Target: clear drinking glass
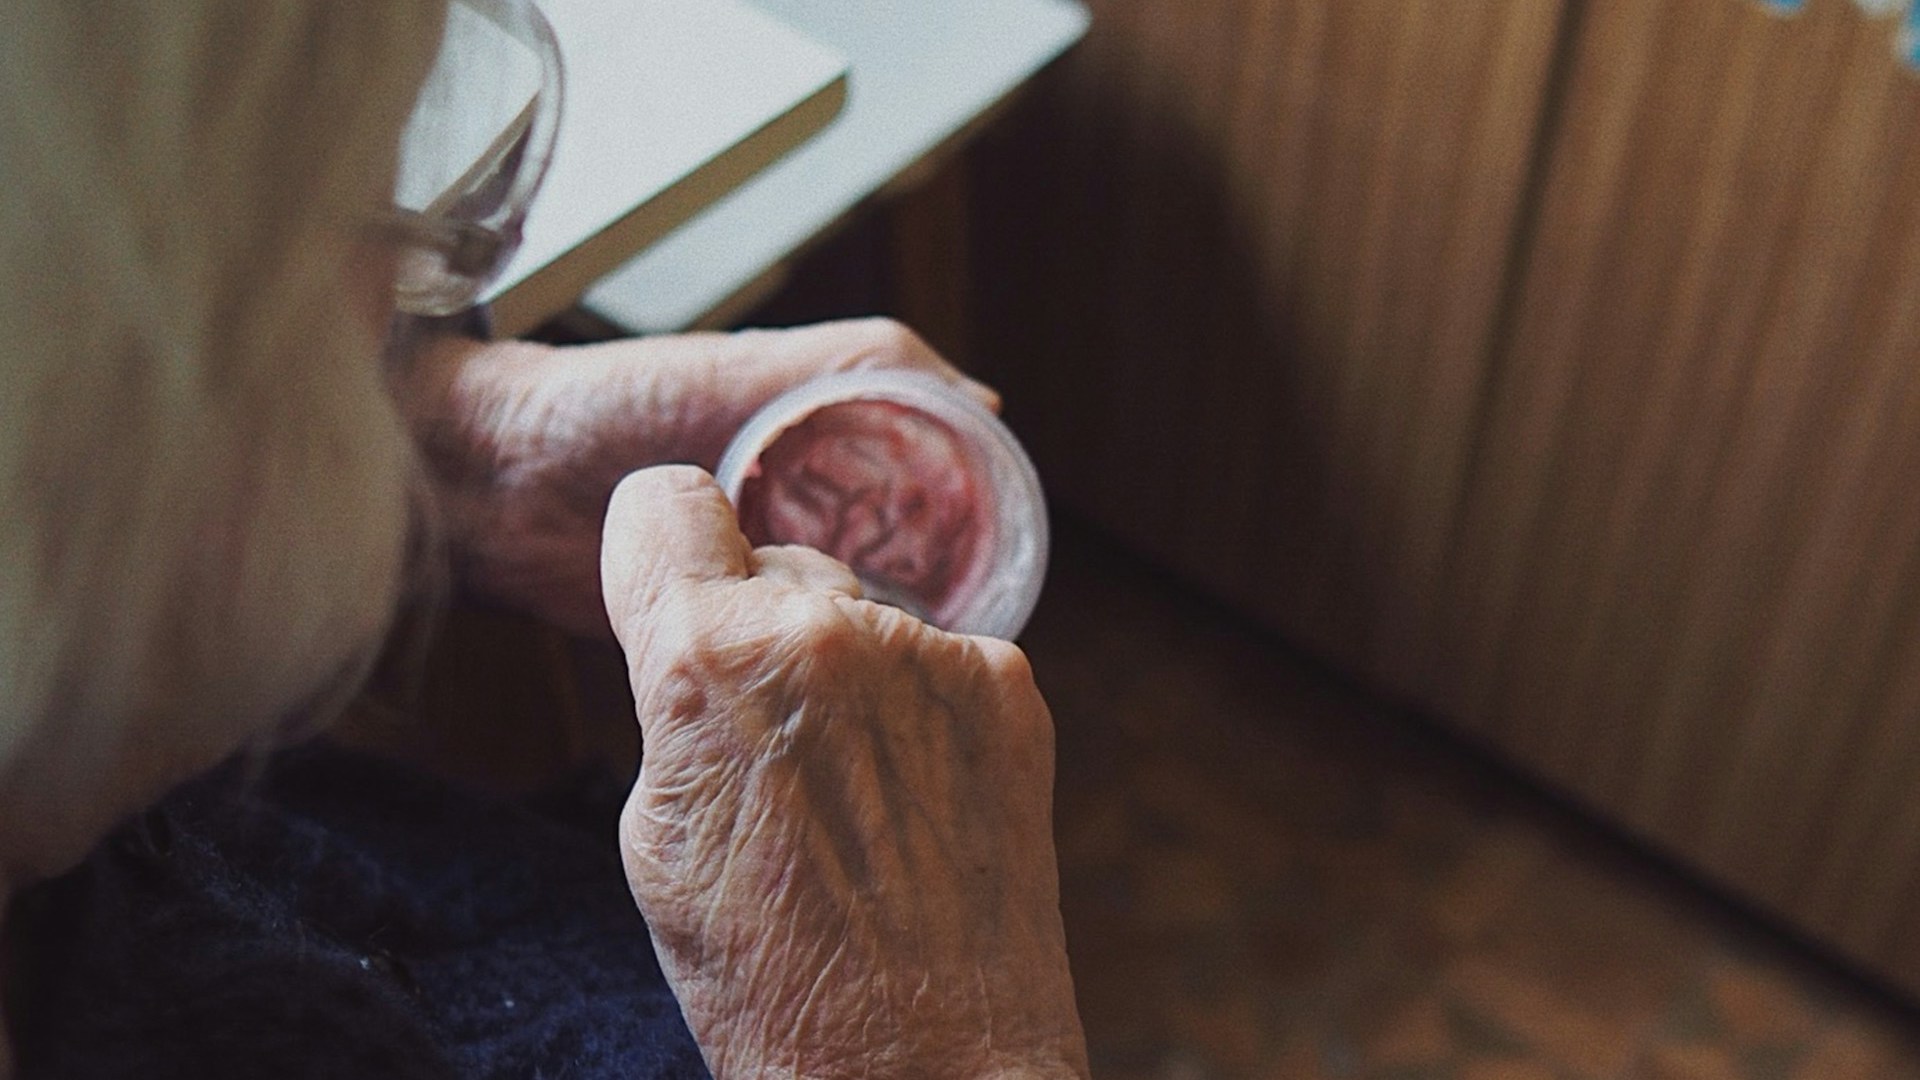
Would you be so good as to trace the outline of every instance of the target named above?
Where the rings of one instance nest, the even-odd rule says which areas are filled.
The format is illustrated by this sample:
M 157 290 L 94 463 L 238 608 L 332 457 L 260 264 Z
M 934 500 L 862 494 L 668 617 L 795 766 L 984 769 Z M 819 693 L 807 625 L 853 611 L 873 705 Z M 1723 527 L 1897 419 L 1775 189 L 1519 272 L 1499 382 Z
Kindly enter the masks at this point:
M 453 0 L 449 7 L 441 48 L 404 131 L 392 214 L 384 224 L 400 240 L 396 298 L 403 313 L 434 316 L 453 314 L 473 304 L 520 248 L 526 214 L 550 163 L 562 108 L 562 68 L 558 45 L 550 25 L 530 0 Z

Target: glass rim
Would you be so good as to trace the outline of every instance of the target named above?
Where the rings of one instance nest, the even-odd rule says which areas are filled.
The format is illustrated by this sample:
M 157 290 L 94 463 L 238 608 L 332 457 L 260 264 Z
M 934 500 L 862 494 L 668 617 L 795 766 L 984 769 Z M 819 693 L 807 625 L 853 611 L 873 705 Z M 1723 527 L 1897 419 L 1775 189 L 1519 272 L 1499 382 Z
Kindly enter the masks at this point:
M 564 63 L 553 28 L 533 0 L 451 0 L 480 16 L 531 51 L 539 67 L 539 85 L 520 114 L 507 124 L 484 153 L 424 208 L 391 206 L 371 223 L 375 233 L 402 250 L 394 281 L 396 307 L 405 314 L 429 316 L 452 315 L 473 306 L 502 273 L 522 243 L 524 221 L 549 169 L 563 107 Z

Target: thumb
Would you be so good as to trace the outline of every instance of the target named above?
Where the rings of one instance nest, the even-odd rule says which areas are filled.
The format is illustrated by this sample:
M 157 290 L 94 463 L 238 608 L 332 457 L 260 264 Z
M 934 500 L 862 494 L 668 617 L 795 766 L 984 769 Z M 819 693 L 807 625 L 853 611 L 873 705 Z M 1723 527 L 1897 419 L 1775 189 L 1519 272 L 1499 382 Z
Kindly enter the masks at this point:
M 611 624 L 623 647 L 636 647 L 643 629 L 660 615 L 658 604 L 675 589 L 747 577 L 752 547 L 739 530 L 733 509 L 724 493 L 707 473 L 693 466 L 671 465 L 639 470 L 622 479 L 612 495 L 602 532 L 601 577 L 603 597 Z

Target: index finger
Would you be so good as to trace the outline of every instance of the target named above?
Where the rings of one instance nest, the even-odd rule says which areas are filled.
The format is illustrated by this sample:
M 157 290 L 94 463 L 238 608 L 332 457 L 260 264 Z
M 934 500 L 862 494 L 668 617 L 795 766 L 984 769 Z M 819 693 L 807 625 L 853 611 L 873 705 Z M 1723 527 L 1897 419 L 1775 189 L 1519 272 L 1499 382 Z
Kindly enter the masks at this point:
M 672 465 L 644 469 L 625 476 L 613 493 L 603 529 L 601 560 L 602 593 L 613 628 L 623 644 L 631 643 L 630 628 L 647 617 L 663 594 L 676 587 L 745 579 L 750 573 L 751 545 L 740 532 L 733 509 L 722 490 L 705 471 L 692 466 Z
M 838 320 L 775 330 L 752 330 L 735 332 L 734 342 L 762 359 L 769 372 L 780 371 L 781 385 L 792 385 L 827 372 L 867 369 L 895 369 L 924 371 L 965 393 L 996 414 L 1001 408 L 999 393 L 958 369 L 913 330 L 892 318 L 876 317 Z

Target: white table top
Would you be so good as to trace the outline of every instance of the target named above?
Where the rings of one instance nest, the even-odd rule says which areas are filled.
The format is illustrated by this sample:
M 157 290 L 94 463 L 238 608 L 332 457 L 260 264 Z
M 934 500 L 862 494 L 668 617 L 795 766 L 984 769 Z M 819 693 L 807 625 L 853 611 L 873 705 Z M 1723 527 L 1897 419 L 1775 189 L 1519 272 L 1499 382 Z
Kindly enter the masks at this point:
M 560 40 L 566 93 L 552 166 L 526 223 L 524 246 L 489 293 L 495 329 L 504 336 L 523 332 L 574 303 L 591 283 L 828 124 L 845 103 L 847 63 L 840 55 L 741 0 L 538 0 Z
M 678 228 L 589 290 L 584 301 L 587 308 L 616 325 L 639 331 L 668 331 L 689 328 L 1010 93 L 1084 33 L 1090 17 L 1075 0 L 755 0 L 762 9 L 846 57 L 851 63 L 850 96 L 843 114 L 830 128 Z

